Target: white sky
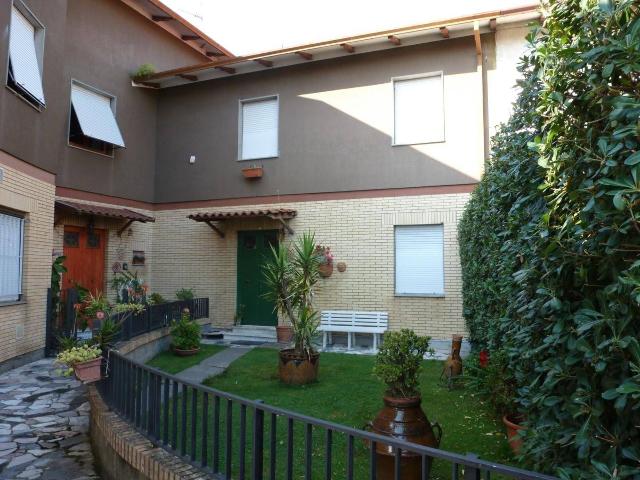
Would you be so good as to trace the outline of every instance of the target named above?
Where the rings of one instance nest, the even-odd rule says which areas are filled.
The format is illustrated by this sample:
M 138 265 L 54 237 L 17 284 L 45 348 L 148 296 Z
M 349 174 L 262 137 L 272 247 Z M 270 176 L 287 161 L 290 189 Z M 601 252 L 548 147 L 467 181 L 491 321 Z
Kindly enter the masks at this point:
M 205 33 L 236 55 L 249 54 L 374 31 L 400 27 L 488 11 L 505 9 L 533 3 L 535 0 L 323 0 L 314 2 L 296 0 L 162 0 L 171 8 L 193 23 Z

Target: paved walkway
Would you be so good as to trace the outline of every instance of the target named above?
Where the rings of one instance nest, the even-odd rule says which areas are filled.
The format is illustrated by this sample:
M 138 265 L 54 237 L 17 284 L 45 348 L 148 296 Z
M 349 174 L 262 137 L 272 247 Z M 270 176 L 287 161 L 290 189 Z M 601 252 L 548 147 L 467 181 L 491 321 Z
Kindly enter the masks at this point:
M 56 371 L 60 368 L 53 363 L 53 358 L 34 362 L 0 375 L 0 480 L 38 479 L 49 480 L 79 480 L 98 479 L 93 466 L 93 457 L 88 436 L 90 407 L 86 399 L 86 387 L 72 377 L 63 377 Z
M 184 370 L 175 375 L 182 380 L 194 383 L 202 383 L 206 378 L 218 375 L 225 371 L 231 363 L 244 355 L 254 348 L 251 346 L 243 347 L 232 346 L 205 359 L 199 364 Z

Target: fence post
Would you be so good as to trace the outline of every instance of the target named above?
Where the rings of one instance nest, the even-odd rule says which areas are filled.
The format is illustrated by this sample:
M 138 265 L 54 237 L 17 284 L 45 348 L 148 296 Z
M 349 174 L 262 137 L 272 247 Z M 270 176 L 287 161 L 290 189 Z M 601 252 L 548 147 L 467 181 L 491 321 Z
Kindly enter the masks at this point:
M 52 310 L 52 292 L 51 288 L 47 288 L 46 309 L 46 315 L 45 338 L 45 357 L 50 356 L 53 351 L 53 330 L 52 325 L 54 317 L 54 313 Z
M 256 406 L 254 413 L 253 432 L 253 445 L 252 452 L 253 456 L 252 463 L 252 480 L 263 480 L 263 462 L 264 458 L 263 445 L 264 423 L 264 411 Z M 258 403 L 262 403 L 259 399 Z
M 464 465 L 464 480 L 481 480 L 481 469 L 470 466 Z M 478 460 L 477 455 L 472 454 L 468 454 L 466 457 L 471 460 Z

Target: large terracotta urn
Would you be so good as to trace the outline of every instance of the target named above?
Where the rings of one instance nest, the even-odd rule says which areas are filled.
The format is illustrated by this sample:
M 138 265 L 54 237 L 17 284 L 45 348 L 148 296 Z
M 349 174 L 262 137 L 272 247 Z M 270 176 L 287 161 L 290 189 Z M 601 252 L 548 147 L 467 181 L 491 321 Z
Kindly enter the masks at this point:
M 284 349 L 279 351 L 279 378 L 284 383 L 292 385 L 302 385 L 314 382 L 317 380 L 318 375 L 320 354 L 316 352 L 309 355 L 299 353 L 292 349 Z
M 438 424 L 431 424 L 421 407 L 421 397 L 402 398 L 383 397 L 384 406 L 375 419 L 369 426 L 371 431 L 375 433 L 438 449 L 442 435 L 442 430 Z M 394 480 L 395 451 L 391 446 L 380 443 L 376 444 L 378 480 Z M 406 480 L 421 480 L 421 456 L 411 452 L 401 451 L 401 479 Z M 434 434 L 434 426 L 439 434 Z

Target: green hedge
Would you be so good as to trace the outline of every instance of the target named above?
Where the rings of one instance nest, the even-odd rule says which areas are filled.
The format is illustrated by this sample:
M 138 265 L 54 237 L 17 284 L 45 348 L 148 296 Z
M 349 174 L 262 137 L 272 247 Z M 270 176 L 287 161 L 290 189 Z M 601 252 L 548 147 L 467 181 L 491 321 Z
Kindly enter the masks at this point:
M 552 0 L 543 26 L 535 32 L 531 55 L 523 60 L 523 90 L 511 119 L 494 138 L 493 157 L 461 220 L 459 237 L 463 270 L 464 312 L 475 347 L 506 352 L 517 387 L 516 402 L 530 423 L 523 456 L 533 468 L 551 471 L 568 478 L 624 478 L 640 474 L 640 259 L 640 24 L 638 1 Z

